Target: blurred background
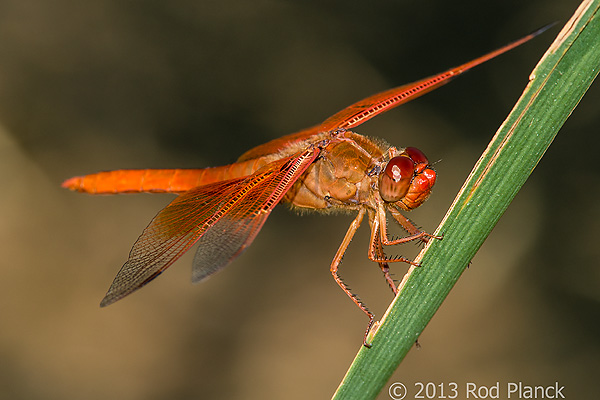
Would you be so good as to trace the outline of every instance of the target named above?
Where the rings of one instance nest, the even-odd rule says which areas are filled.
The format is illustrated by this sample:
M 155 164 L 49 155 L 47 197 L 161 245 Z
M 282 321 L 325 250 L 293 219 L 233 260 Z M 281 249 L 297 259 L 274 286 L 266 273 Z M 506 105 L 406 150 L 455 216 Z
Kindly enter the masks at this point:
M 498 0 L 449 2 L 381 1 L 371 2 L 227 0 L 213 1 L 0 1 L 0 248 L 0 396 L 4 399 L 269 399 L 330 398 L 360 346 L 367 320 L 330 277 L 329 265 L 353 216 L 300 214 L 278 206 L 251 247 L 227 269 L 201 285 L 189 284 L 192 254 L 188 254 L 151 285 L 104 310 L 97 306 L 142 229 L 173 195 L 86 196 L 60 189 L 61 180 L 76 175 L 121 168 L 205 167 L 230 163 L 250 147 L 318 123 L 342 108 L 368 95 L 436 73 L 471 59 L 555 20 L 560 24 L 537 39 L 473 71 L 441 89 L 360 126 L 358 133 L 382 138 L 395 145 L 419 147 L 436 163 L 438 182 L 430 201 L 409 216 L 427 231 L 434 231 L 480 154 L 521 93 L 536 62 L 577 7 L 577 0 Z M 598 140 L 600 89 L 595 83 L 421 337 L 421 348 L 412 350 L 392 378 L 412 388 L 415 382 L 494 384 L 520 381 L 532 385 L 550 385 L 558 381 L 569 398 L 598 398 L 597 370 L 600 365 L 600 248 L 597 243 L 600 226 Z M 366 259 L 368 229 L 364 225 L 348 250 L 341 272 L 348 283 L 380 318 L 392 296 L 377 266 Z M 407 244 L 394 250 L 412 258 L 420 248 Z M 400 280 L 408 267 L 395 264 L 394 273 Z

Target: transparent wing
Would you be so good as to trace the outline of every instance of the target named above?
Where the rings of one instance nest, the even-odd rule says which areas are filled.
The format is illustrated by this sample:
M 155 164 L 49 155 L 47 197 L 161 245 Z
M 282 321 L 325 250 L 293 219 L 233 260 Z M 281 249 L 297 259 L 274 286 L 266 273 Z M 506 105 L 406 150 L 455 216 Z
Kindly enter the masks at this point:
M 454 78 L 471 69 L 504 53 L 530 40 L 543 32 L 554 24 L 550 24 L 541 28 L 530 34 L 477 58 L 458 66 L 424 79 L 385 91 L 366 98 L 338 112 L 323 122 L 320 130 L 327 131 L 337 129 L 350 129 L 357 126 L 378 115 L 407 102 L 415 99 L 450 82 Z
M 243 161 L 252 159 L 276 152 L 294 143 L 308 140 L 322 132 L 326 132 L 337 129 L 351 129 L 380 114 L 423 95 L 448 83 L 454 78 L 465 72 L 530 40 L 543 32 L 554 24 L 550 24 L 526 36 L 489 53 L 456 67 L 421 80 L 404 85 L 373 95 L 347 107 L 330 117 L 321 124 L 308 129 L 278 138 L 249 150 L 240 157 L 237 161 Z
M 158 213 L 135 243 L 130 253 L 128 261 L 123 265 L 102 301 L 100 306 L 107 306 L 140 288 L 152 280 L 172 264 L 195 243 L 201 239 L 201 247 L 196 255 L 194 263 L 194 280 L 200 280 L 226 265 L 236 257 L 251 243 L 272 210 L 294 183 L 318 155 L 320 149 L 313 147 L 303 152 L 268 164 L 249 177 L 225 181 L 195 188 L 181 195 Z

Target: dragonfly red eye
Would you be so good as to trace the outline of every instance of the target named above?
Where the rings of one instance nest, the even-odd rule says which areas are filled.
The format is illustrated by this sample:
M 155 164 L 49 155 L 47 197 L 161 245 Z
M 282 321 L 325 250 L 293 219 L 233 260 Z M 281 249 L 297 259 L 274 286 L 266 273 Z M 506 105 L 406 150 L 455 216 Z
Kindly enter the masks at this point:
M 405 153 L 412 159 L 415 164 L 429 164 L 428 160 L 424 153 L 420 150 L 416 148 L 412 147 L 408 147 L 405 149 Z
M 415 165 L 410 158 L 403 156 L 391 158 L 383 172 L 380 176 L 379 189 L 382 199 L 387 202 L 396 202 L 403 198 L 407 193 L 414 171 Z

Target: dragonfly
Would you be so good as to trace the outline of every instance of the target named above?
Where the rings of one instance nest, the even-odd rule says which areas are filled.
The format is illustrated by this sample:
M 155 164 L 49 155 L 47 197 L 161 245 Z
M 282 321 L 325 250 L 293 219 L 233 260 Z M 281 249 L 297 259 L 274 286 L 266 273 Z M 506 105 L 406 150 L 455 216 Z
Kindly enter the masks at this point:
M 316 126 L 269 141 L 242 154 L 234 164 L 198 169 L 130 169 L 101 172 L 67 179 L 61 185 L 73 191 L 96 194 L 139 193 L 174 193 L 179 195 L 155 216 L 136 241 L 127 260 L 114 279 L 100 305 L 105 307 L 125 297 L 152 281 L 194 245 L 198 245 L 193 261 L 192 278 L 194 282 L 201 282 L 233 261 L 251 244 L 276 205 L 285 202 L 296 208 L 324 212 L 338 210 L 356 213 L 330 265 L 330 272 L 339 286 L 369 319 L 363 342 L 368 347 L 367 337 L 376 317 L 343 280 L 339 273 L 342 257 L 366 215 L 371 230 L 367 258 L 378 265 L 393 293 L 398 295 L 398 288 L 390 273 L 389 263 L 400 262 L 419 265 L 405 257 L 385 255 L 386 247 L 414 241 L 426 243 L 433 239 L 442 239 L 418 228 L 404 213 L 420 206 L 429 197 L 436 180 L 436 173 L 425 154 L 415 147 L 397 148 L 380 140 L 367 137 L 352 130 L 371 118 L 438 88 L 465 72 L 528 41 L 544 31 L 545 27 L 482 56 L 438 74 L 370 96 L 340 111 Z M 391 239 L 388 234 L 387 214 L 406 231 L 407 236 Z

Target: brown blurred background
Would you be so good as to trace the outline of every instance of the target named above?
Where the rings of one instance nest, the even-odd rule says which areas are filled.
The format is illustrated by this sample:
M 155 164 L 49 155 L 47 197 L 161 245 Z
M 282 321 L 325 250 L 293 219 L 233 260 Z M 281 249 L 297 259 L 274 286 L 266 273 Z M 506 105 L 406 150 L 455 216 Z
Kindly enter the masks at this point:
M 378 91 L 421 78 L 466 61 L 552 21 L 567 22 L 579 1 L 499 0 L 450 2 L 219 1 L 0 1 L 0 244 L 0 398 L 5 399 L 309 399 L 330 397 L 361 344 L 366 319 L 337 286 L 327 268 L 352 218 L 348 216 L 298 215 L 278 206 L 250 249 L 224 271 L 201 285 L 190 285 L 191 253 L 143 290 L 104 310 L 97 306 L 138 235 L 158 210 L 172 199 L 171 195 L 85 196 L 60 189 L 60 181 L 71 176 L 119 168 L 202 167 L 229 163 L 250 147 L 316 123 L 353 102 Z M 561 133 L 420 339 L 422 349 L 413 349 L 392 378 L 414 389 L 414 382 L 495 384 L 520 381 L 532 385 L 562 384 L 568 398 L 598 398 L 597 370 L 600 365 L 600 282 L 598 232 L 600 226 L 598 144 L 600 90 L 596 82 L 564 126 Z M 473 165 L 523 89 L 532 68 L 558 32 L 558 26 L 536 40 L 473 71 L 448 86 L 361 126 L 357 132 L 383 138 L 396 146 L 419 146 L 436 163 L 439 179 L 431 200 L 409 216 L 428 231 L 435 229 Z M 366 259 L 368 231 L 364 226 L 345 257 L 341 274 L 380 317 L 392 297 L 378 269 Z M 408 244 L 396 251 L 413 257 L 419 248 Z M 406 272 L 406 265 L 393 267 L 398 279 Z

